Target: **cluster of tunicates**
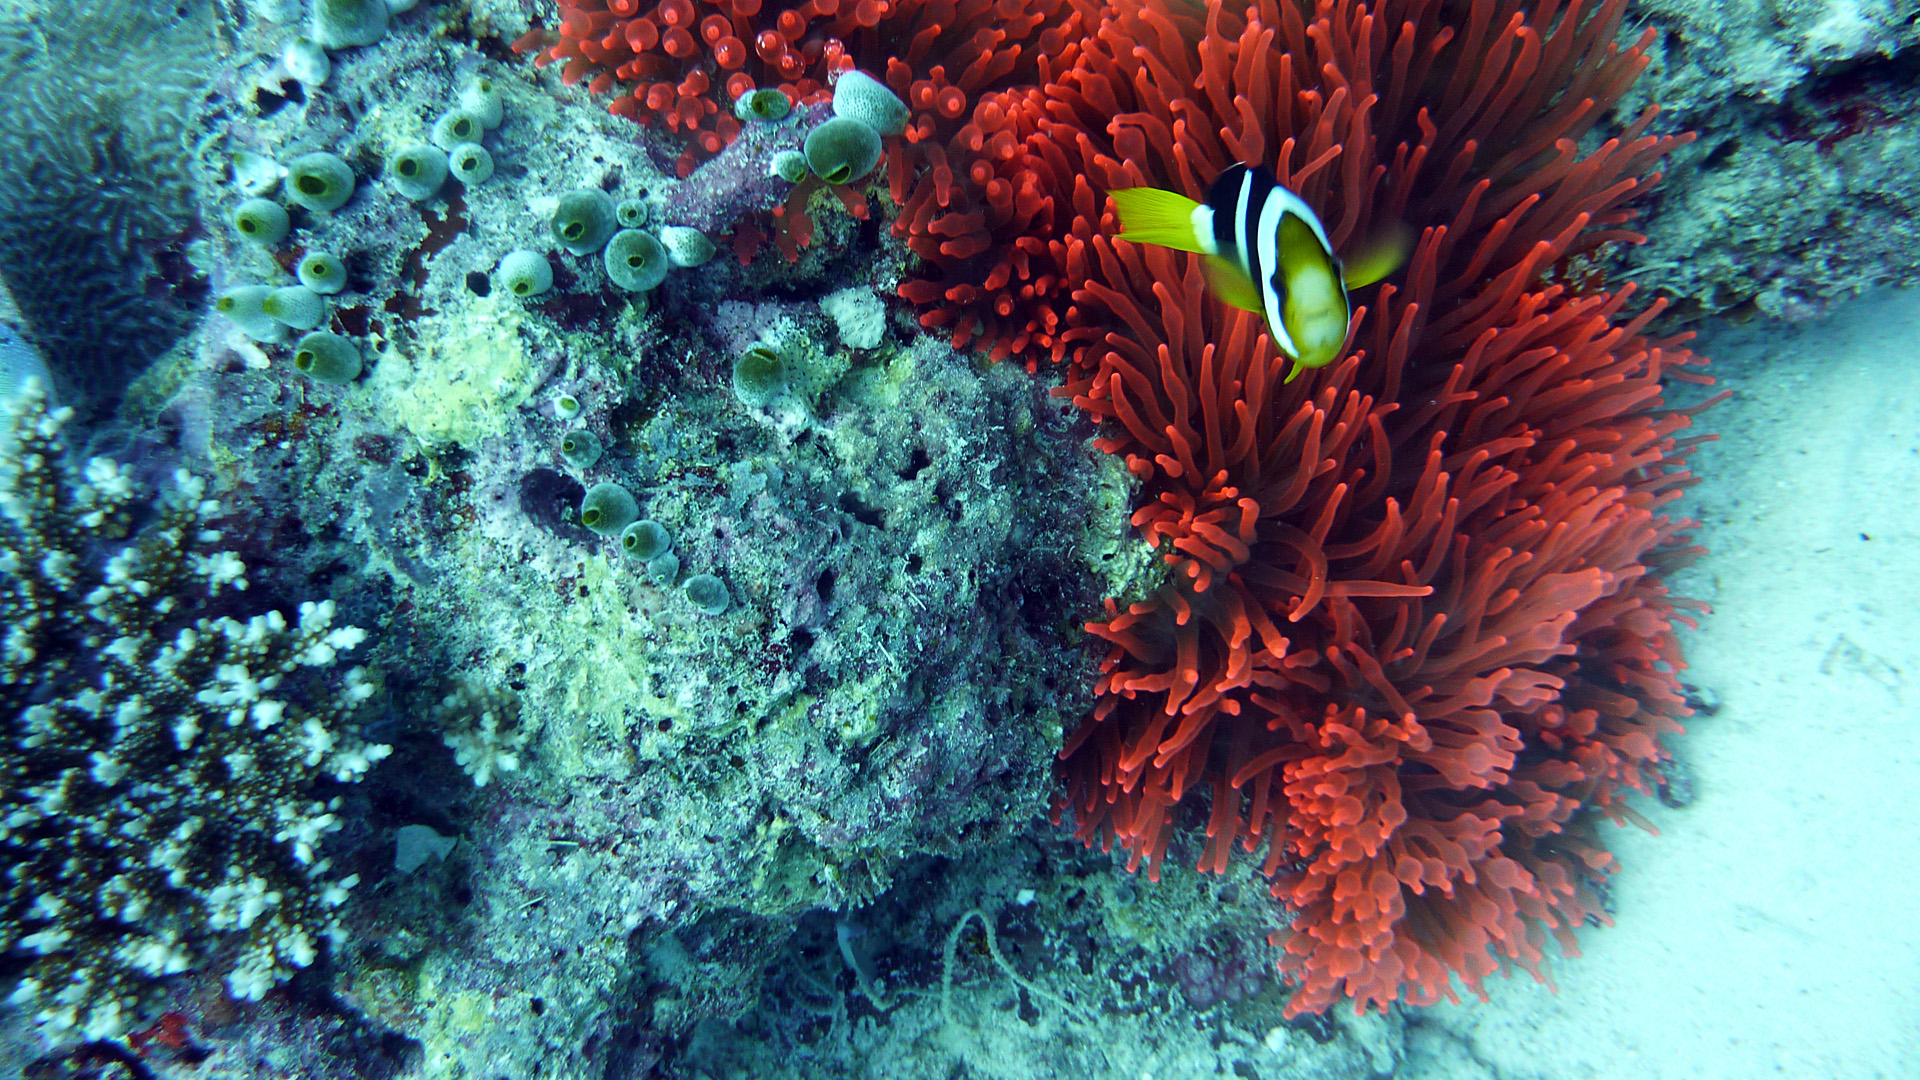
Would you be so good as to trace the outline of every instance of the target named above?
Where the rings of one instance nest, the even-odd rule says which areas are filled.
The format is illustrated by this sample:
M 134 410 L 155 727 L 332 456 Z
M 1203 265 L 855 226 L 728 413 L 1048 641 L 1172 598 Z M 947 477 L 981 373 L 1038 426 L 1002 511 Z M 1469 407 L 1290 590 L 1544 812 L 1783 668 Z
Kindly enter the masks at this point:
M 236 180 L 254 195 L 239 203 L 229 219 L 240 239 L 267 248 L 278 244 L 288 236 L 293 222 L 287 209 L 275 200 L 265 197 L 282 180 L 287 201 L 308 211 L 329 213 L 342 207 L 353 195 L 357 182 L 350 166 L 338 156 L 327 152 L 312 152 L 293 159 L 283 170 L 255 154 L 236 160 Z
M 357 378 L 363 369 L 360 348 L 350 339 L 321 328 L 330 315 L 329 298 L 345 290 L 348 275 L 344 262 L 332 253 L 308 249 L 295 266 L 296 285 L 245 284 L 226 290 L 214 307 L 248 337 L 264 343 L 283 344 L 293 331 L 303 333 L 293 344 L 292 363 L 297 371 L 315 382 L 340 385 Z M 242 240 L 269 250 L 287 239 L 294 223 L 286 205 L 269 197 L 279 185 L 286 203 L 311 213 L 333 213 L 350 202 L 358 183 L 352 167 L 337 154 L 319 151 L 299 156 L 282 167 L 254 153 L 239 154 L 234 163 L 236 184 L 248 195 L 231 213 L 230 224 Z M 308 34 L 290 39 L 281 51 L 281 64 L 288 75 L 309 88 L 324 85 L 333 73 L 328 50 L 373 45 L 385 35 L 389 16 L 410 10 L 417 0 L 313 0 Z M 433 192 L 415 193 L 437 166 L 436 190 L 449 170 L 473 183 L 492 175 L 492 161 L 477 143 L 485 128 L 500 122 L 500 95 L 482 78 L 463 92 L 460 107 L 435 127 L 436 137 L 449 137 L 448 153 L 435 162 L 406 157 L 405 176 L 420 173 L 417 184 L 396 184 L 409 198 L 423 198 Z
M 390 17 L 413 9 L 419 0 L 312 0 L 309 36 L 295 40 L 306 43 L 316 50 L 372 46 L 384 37 Z M 289 72 L 294 74 L 294 65 L 288 63 Z
M 246 284 L 227 290 L 214 306 L 252 340 L 273 344 L 285 343 L 291 331 L 308 331 L 294 346 L 294 368 L 315 382 L 343 384 L 356 379 L 363 368 L 359 349 L 350 339 L 319 329 L 330 315 L 327 297 L 340 293 L 348 285 L 345 263 L 331 253 L 308 249 L 296 265 L 297 285 Z M 454 107 L 434 121 L 428 142 L 405 144 L 388 157 L 386 185 L 408 200 L 421 201 L 436 195 L 450 176 L 470 186 L 491 178 L 495 165 L 480 140 L 504 120 L 500 90 L 488 77 L 478 75 L 464 86 Z M 235 181 L 249 196 L 231 213 L 231 225 L 242 240 L 269 249 L 287 240 L 294 224 L 286 206 L 268 196 L 281 185 L 287 203 L 312 213 L 332 213 L 354 196 L 358 184 L 351 166 L 338 155 L 323 151 L 300 155 L 284 167 L 251 152 L 235 158 Z M 316 5 L 313 37 L 295 39 L 284 50 L 283 61 L 291 75 L 313 85 L 324 82 L 331 68 L 324 47 L 363 44 L 330 19 L 352 17 L 361 7 Z M 521 267 L 520 276 L 527 279 L 515 295 L 534 294 L 550 286 L 550 272 L 542 260 L 538 267 Z M 540 272 L 546 272 L 546 284 L 538 284 Z M 410 9 L 410 2 L 391 10 Z
M 662 588 L 671 588 L 679 579 L 681 560 L 673 549 L 672 537 L 665 526 L 653 520 L 640 517 L 640 506 L 633 494 L 620 484 L 605 481 L 588 488 L 580 508 L 580 523 L 601 536 L 617 537 L 625 557 L 643 568 L 646 575 Z M 681 593 L 694 609 L 709 617 L 724 614 L 731 606 L 731 595 L 724 582 L 712 574 L 693 574 L 681 583 Z M 589 433 L 573 431 L 568 438 L 576 438 Z
M 344 262 L 325 251 L 307 250 L 296 265 L 296 285 L 245 284 L 227 290 L 215 301 L 215 308 L 249 338 L 263 343 L 284 344 L 292 331 L 306 332 L 295 346 L 296 368 L 318 382 L 345 383 L 358 376 L 361 366 L 358 348 L 348 339 L 320 330 L 330 313 L 328 297 L 342 292 L 348 282 Z M 293 159 L 283 171 L 257 161 L 236 162 L 237 179 L 257 191 L 272 191 L 272 178 L 283 180 L 286 201 L 309 212 L 330 213 L 347 204 L 356 190 L 356 177 L 344 159 L 327 152 L 313 152 Z M 269 249 L 286 240 L 293 225 L 287 207 L 261 193 L 240 202 L 229 219 L 241 240 Z
M 278 286 L 259 284 L 242 285 L 222 293 L 214 307 L 250 338 L 265 343 L 284 343 L 291 331 L 308 331 L 294 346 L 294 367 L 314 381 L 341 385 L 357 377 L 362 367 L 358 346 L 345 337 L 319 330 L 330 314 L 327 297 L 340 293 L 348 284 L 345 263 L 330 252 L 308 250 L 296 265 L 297 284 Z M 345 206 L 357 190 L 357 178 L 348 163 L 336 154 L 322 151 L 300 155 L 282 169 L 258 155 L 245 154 L 235 160 L 235 180 L 252 195 L 237 206 L 229 220 L 241 240 L 269 249 L 286 240 L 294 224 L 287 208 L 267 195 L 279 184 L 288 203 L 311 213 L 331 213 Z M 477 183 L 491 176 L 494 164 L 478 140 L 503 117 L 500 95 L 489 79 L 477 78 L 462 92 L 459 105 L 434 124 L 434 136 L 446 149 L 421 144 L 402 148 L 388 163 L 388 181 L 402 196 L 417 200 L 433 195 L 451 172 L 466 183 Z M 320 34 L 321 9 L 316 9 L 316 37 L 296 39 L 282 57 L 290 72 L 304 82 L 323 83 L 331 67 L 321 46 L 329 39 Z
M 665 527 L 654 521 L 643 519 L 628 525 L 620 534 L 621 548 L 627 557 L 643 567 L 650 578 L 663 587 L 670 587 L 678 577 L 680 566 L 679 556 L 672 550 L 672 539 Z
M 666 224 L 651 234 L 638 226 L 645 223 L 645 203 L 633 199 L 618 203 L 598 189 L 582 189 L 563 196 L 552 223 L 555 240 L 575 254 L 585 255 L 600 250 L 609 279 L 623 291 L 648 292 L 663 282 L 670 269 L 698 267 L 711 259 L 716 250 L 712 242 L 696 229 Z
M 792 122 L 792 101 L 783 90 L 771 88 L 755 88 L 743 92 L 735 101 L 734 114 L 739 120 L 770 125 L 784 125 Z M 807 177 L 806 156 L 798 150 L 787 150 L 775 154 L 770 174 L 779 176 L 796 184 Z
M 555 244 L 573 256 L 599 255 L 609 281 L 624 292 L 646 293 L 660 286 L 672 269 L 697 267 L 711 260 L 717 249 L 699 229 L 665 224 L 652 233 L 643 228 L 648 218 L 647 204 L 639 199 L 616 200 L 600 188 L 580 188 L 561 195 L 548 225 Z M 528 249 L 516 249 L 502 258 L 497 271 L 498 284 L 512 295 L 524 298 L 539 296 L 552 288 L 552 268 L 544 255 Z
M 363 367 L 359 347 L 346 337 L 321 329 L 330 314 L 329 298 L 347 287 L 347 270 L 341 259 L 329 252 L 308 249 L 295 266 L 296 285 L 247 284 L 228 289 L 215 301 L 215 309 L 252 340 L 272 344 L 285 343 L 292 332 L 305 332 L 294 344 L 294 368 L 315 382 L 342 385 L 358 377 Z M 236 162 L 236 178 L 250 189 L 264 193 L 243 200 L 229 218 L 235 231 L 244 241 L 270 249 L 287 239 L 293 223 L 286 207 L 265 196 L 275 178 L 283 181 L 286 201 L 309 212 L 330 213 L 345 205 L 356 191 L 356 178 L 349 164 L 333 153 L 316 152 L 303 155 L 286 164 L 283 177 L 272 163 L 250 157 Z
M 856 182 L 871 173 L 881 160 L 883 138 L 902 135 L 911 116 L 903 101 L 882 83 L 859 70 L 842 72 L 834 86 L 832 104 L 834 116 L 809 132 L 800 151 L 788 150 L 774 155 L 770 163 L 770 172 L 797 184 L 810 173 L 829 184 L 840 185 Z M 751 91 L 736 102 L 736 113 L 753 111 L 748 102 L 766 91 Z
M 386 170 L 386 182 L 399 194 L 412 201 L 424 201 L 436 195 L 450 176 L 467 187 L 487 181 L 494 173 L 494 161 L 481 142 L 488 131 L 495 129 L 503 122 L 503 101 L 498 89 L 489 77 L 479 76 L 464 86 L 454 107 L 437 118 L 430 129 L 428 141 L 404 144 L 389 157 Z
M 608 280 L 621 291 L 646 294 L 661 285 L 673 269 L 698 267 L 713 259 L 718 249 L 699 229 L 665 223 L 649 231 L 649 207 L 643 198 L 616 199 L 601 188 L 579 188 L 559 195 L 548 225 L 553 244 L 571 255 L 583 257 L 599 256 Z M 511 295 L 529 299 L 547 293 L 553 286 L 553 267 L 545 253 L 523 248 L 506 253 L 496 268 L 496 285 Z M 772 97 L 757 98 L 759 109 L 770 117 L 784 116 L 789 103 L 782 92 L 772 91 Z

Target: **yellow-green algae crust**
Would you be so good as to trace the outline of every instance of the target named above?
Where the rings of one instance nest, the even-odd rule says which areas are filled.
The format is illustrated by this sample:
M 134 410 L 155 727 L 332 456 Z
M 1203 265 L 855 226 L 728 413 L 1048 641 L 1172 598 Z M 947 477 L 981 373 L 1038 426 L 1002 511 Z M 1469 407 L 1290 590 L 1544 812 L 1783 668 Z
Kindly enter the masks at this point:
M 408 341 L 393 343 L 383 352 L 368 382 L 378 409 L 393 427 L 406 429 L 430 450 L 452 445 L 472 447 L 484 439 L 505 434 L 516 411 L 531 396 L 543 374 L 529 356 L 519 334 L 526 315 L 510 298 L 493 295 L 476 299 L 457 315 L 428 315 L 417 320 Z

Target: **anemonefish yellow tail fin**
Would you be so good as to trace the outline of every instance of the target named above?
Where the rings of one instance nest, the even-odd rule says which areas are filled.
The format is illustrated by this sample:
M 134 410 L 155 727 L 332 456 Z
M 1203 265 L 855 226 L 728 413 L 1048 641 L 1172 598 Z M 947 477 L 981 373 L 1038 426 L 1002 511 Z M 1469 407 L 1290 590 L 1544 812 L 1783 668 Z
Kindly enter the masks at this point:
M 1234 307 L 1256 314 L 1264 314 L 1264 303 L 1259 289 L 1236 263 L 1217 255 L 1210 255 L 1203 260 L 1203 271 L 1209 286 L 1216 297 Z
M 1344 263 L 1344 279 L 1349 289 L 1357 289 L 1384 279 L 1396 271 L 1405 263 L 1413 244 L 1412 230 L 1404 223 L 1394 222 L 1389 226 L 1379 229 L 1358 247 Z
M 1194 212 L 1201 206 L 1197 202 L 1175 192 L 1150 188 L 1134 188 L 1109 191 L 1121 216 L 1123 230 L 1117 238 L 1137 243 L 1158 245 L 1190 252 L 1203 253 L 1208 249 L 1195 229 Z

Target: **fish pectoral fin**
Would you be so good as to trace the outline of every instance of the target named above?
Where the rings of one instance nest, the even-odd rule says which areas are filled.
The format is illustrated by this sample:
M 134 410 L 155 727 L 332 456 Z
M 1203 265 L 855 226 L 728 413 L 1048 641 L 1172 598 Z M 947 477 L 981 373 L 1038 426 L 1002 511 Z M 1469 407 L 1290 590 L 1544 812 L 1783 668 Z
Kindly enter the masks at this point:
M 1201 204 L 1176 192 L 1150 188 L 1134 188 L 1110 191 L 1122 221 L 1122 229 L 1117 238 L 1136 243 L 1157 245 L 1202 254 L 1206 249 L 1195 230 L 1194 213 Z
M 1349 289 L 1357 289 L 1384 279 L 1399 269 L 1405 262 L 1412 248 L 1412 231 L 1405 223 L 1396 222 L 1378 230 L 1358 247 L 1343 264 L 1344 280 Z
M 1210 289 L 1219 299 L 1232 306 L 1252 313 L 1264 315 L 1265 311 L 1261 292 L 1252 280 L 1234 262 L 1214 254 L 1203 259 L 1204 273 Z

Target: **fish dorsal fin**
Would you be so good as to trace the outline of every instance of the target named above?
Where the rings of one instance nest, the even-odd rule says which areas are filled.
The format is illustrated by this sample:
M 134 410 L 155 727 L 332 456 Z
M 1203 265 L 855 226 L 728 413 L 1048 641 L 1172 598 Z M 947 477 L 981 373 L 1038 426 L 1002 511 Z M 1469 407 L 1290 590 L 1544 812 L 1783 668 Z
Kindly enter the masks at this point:
M 1344 279 L 1349 289 L 1357 289 L 1382 280 L 1396 271 L 1404 264 L 1412 246 L 1411 228 L 1400 222 L 1393 222 L 1388 226 L 1378 229 L 1354 250 L 1344 262 Z
M 1201 238 L 1196 228 L 1195 213 L 1202 205 L 1176 192 L 1150 188 L 1133 188 L 1110 191 L 1120 215 L 1123 230 L 1117 238 L 1136 243 L 1151 244 L 1197 253 L 1205 253 L 1211 250 L 1211 237 Z
M 1203 268 L 1208 285 L 1216 297 L 1233 307 L 1256 314 L 1265 314 L 1261 291 L 1237 264 L 1221 256 L 1213 255 L 1205 258 Z

